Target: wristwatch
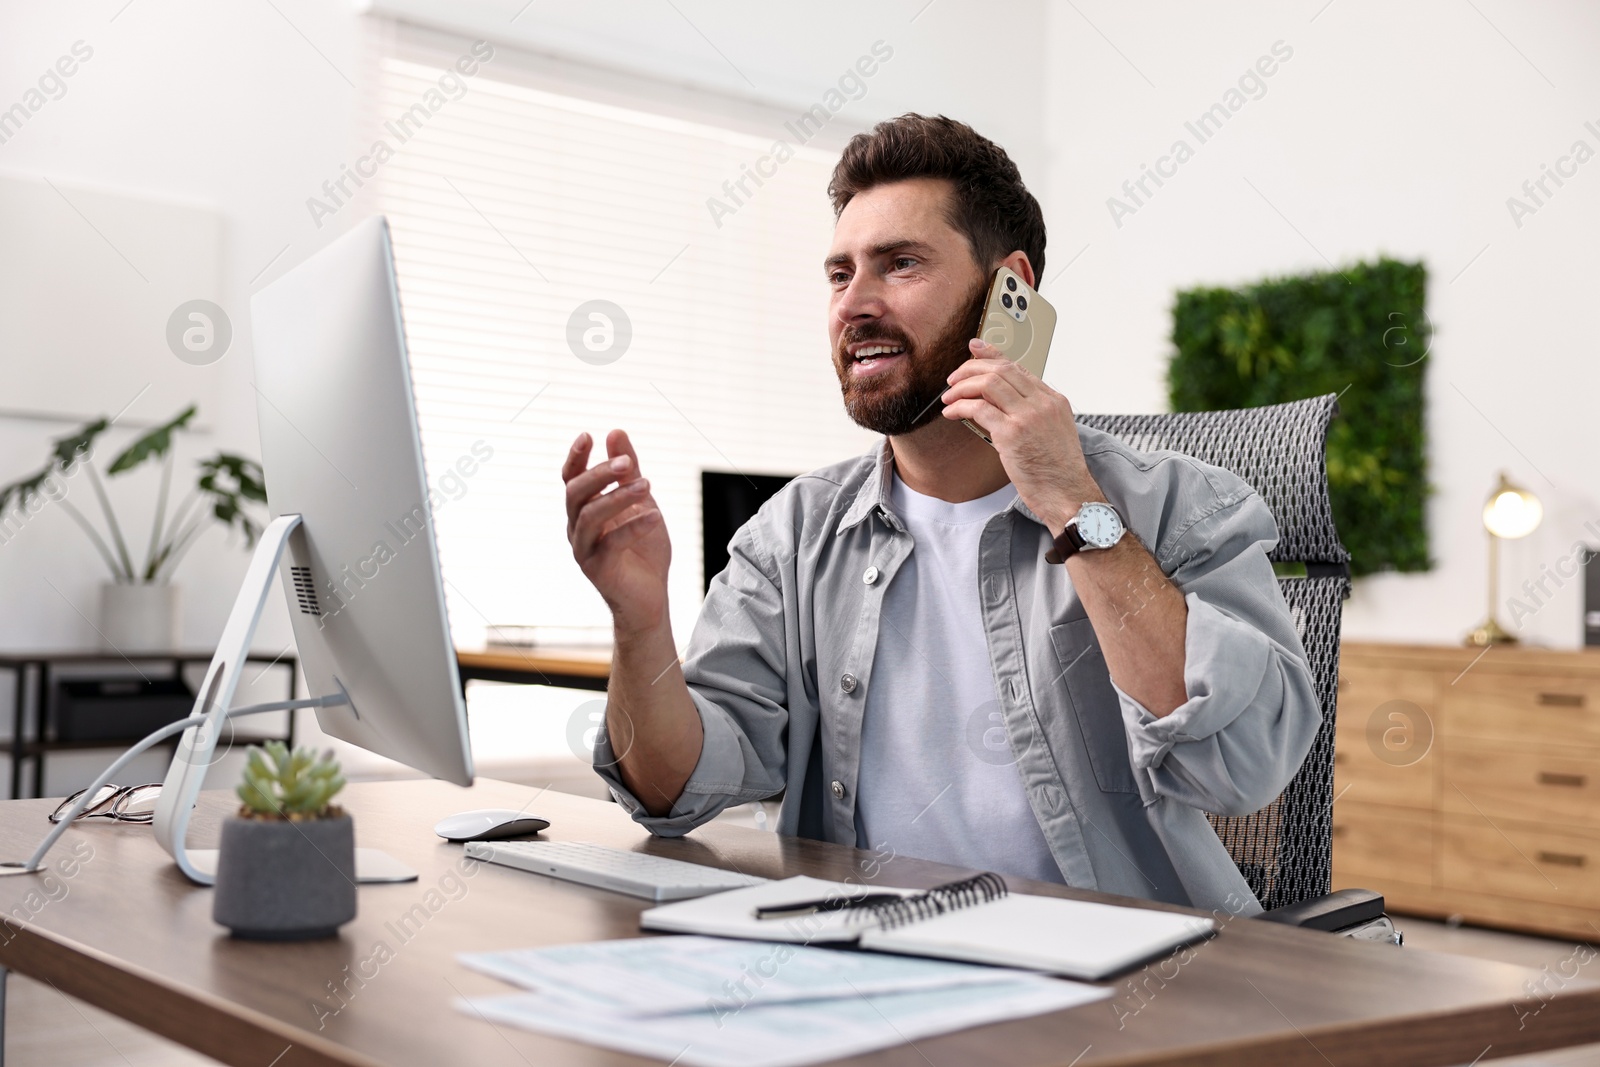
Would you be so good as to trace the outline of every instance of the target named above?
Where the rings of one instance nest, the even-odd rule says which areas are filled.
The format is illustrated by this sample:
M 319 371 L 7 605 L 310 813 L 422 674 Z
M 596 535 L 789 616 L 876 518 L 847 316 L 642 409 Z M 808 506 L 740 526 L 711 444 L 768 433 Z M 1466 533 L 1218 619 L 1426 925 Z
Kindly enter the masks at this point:
M 1125 524 L 1116 508 L 1107 502 L 1085 502 L 1072 519 L 1067 521 L 1061 535 L 1056 538 L 1052 547 L 1045 555 L 1046 563 L 1061 564 L 1068 558 L 1082 550 L 1100 550 L 1112 548 L 1126 532 Z

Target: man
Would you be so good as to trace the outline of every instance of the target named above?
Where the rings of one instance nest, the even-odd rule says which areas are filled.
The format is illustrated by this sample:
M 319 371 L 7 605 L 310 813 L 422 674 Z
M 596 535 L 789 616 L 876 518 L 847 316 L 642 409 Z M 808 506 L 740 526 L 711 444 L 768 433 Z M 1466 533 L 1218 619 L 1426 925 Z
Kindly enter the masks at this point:
M 731 805 L 784 793 L 778 831 L 1196 907 L 1260 908 L 1202 813 L 1245 814 L 1269 804 L 1299 768 L 1321 721 L 1304 653 L 1265 554 L 1278 536 L 1272 515 L 1251 488 L 1229 473 L 1173 453 L 1144 454 L 1076 423 L 1068 399 L 973 336 L 990 277 L 1002 264 L 1036 287 L 1044 265 L 1043 215 L 1005 151 L 954 120 L 908 114 L 851 140 L 829 183 L 837 229 L 826 261 L 833 359 L 849 416 L 885 438 L 868 454 L 794 479 L 734 536 L 727 569 L 713 581 L 680 670 L 667 610 L 668 535 L 626 434 L 609 434 L 606 461 L 589 467 L 590 439 L 580 434 L 563 468 L 573 555 L 614 612 L 615 648 L 606 719 L 595 760 L 618 800 L 655 834 L 682 835 Z M 992 446 L 960 423 L 965 418 L 986 429 Z

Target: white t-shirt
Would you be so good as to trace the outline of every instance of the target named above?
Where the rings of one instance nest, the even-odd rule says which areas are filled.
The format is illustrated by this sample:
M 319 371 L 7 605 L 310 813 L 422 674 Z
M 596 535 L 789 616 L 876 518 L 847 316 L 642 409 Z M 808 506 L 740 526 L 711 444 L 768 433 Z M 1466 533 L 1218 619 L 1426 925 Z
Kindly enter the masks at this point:
M 972 868 L 1056 882 L 1064 881 L 1031 809 L 1005 733 L 982 623 L 978 581 L 979 542 L 986 520 L 1010 505 L 1017 493 L 1011 484 L 976 501 L 952 503 L 909 490 L 895 473 L 889 503 L 913 537 L 914 547 L 885 591 L 871 682 L 865 704 L 856 805 L 858 845 Z

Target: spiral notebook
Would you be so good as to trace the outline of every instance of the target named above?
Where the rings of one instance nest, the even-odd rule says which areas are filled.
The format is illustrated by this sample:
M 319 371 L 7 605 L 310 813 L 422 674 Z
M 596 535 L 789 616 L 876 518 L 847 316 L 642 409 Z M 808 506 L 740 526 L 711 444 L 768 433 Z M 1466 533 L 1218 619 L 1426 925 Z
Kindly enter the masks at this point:
M 641 927 L 648 930 L 810 944 L 854 944 L 872 950 L 1020 968 L 1085 980 L 1099 980 L 1163 956 L 1180 947 L 1211 936 L 1217 927 L 1213 919 L 1195 915 L 1051 897 L 1011 894 L 1000 875 L 985 874 L 925 891 L 887 889 L 797 877 L 656 907 L 642 913 Z M 891 895 L 893 899 L 778 918 L 758 918 L 755 910 L 779 905 L 857 900 L 866 893 Z

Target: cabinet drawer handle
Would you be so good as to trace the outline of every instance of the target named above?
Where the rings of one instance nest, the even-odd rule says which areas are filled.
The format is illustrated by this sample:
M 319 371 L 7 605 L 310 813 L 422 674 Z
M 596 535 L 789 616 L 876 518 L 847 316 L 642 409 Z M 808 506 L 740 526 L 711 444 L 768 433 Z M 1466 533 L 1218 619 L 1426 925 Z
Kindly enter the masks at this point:
M 1541 706 L 1582 708 L 1585 702 L 1584 695 L 1577 693 L 1540 692 L 1537 696 L 1537 703 Z
M 1577 868 L 1585 867 L 1586 857 L 1581 854 L 1558 853 L 1540 850 L 1537 854 L 1540 863 Z
M 1538 782 L 1542 785 L 1548 785 L 1581 788 L 1586 784 L 1586 775 L 1541 771 L 1538 775 Z

